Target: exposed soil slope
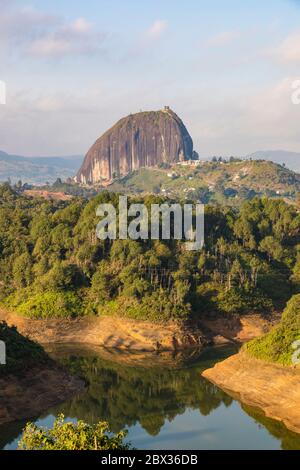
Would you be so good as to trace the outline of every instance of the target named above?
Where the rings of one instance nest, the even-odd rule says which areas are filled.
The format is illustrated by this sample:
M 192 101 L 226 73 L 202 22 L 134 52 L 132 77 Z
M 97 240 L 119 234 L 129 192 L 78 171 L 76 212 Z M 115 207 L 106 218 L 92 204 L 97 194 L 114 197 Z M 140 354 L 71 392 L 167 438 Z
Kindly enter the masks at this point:
M 202 331 L 194 328 L 192 329 L 181 327 L 174 323 L 163 324 L 155 324 L 148 322 L 117 318 L 118 317 L 87 317 L 70 320 L 31 320 L 9 312 L 0 311 L 0 319 L 4 320 L 10 325 L 15 325 L 21 333 L 40 343 L 79 343 L 92 344 L 108 348 L 112 348 L 135 351 L 171 351 L 199 347 L 207 345 L 208 341 Z
M 91 344 L 108 348 L 132 351 L 178 351 L 193 348 L 203 347 L 212 344 L 224 344 L 230 342 L 243 342 L 260 336 L 271 328 L 277 320 L 277 317 L 268 320 L 258 315 L 249 315 L 245 317 L 228 319 L 224 318 L 204 321 L 200 327 L 193 325 L 182 327 L 175 323 L 159 324 L 143 321 L 138 321 L 115 317 L 88 317 L 66 320 L 55 319 L 51 320 L 32 320 L 0 309 L 0 320 L 4 320 L 10 325 L 15 325 L 21 333 L 40 343 L 78 343 Z

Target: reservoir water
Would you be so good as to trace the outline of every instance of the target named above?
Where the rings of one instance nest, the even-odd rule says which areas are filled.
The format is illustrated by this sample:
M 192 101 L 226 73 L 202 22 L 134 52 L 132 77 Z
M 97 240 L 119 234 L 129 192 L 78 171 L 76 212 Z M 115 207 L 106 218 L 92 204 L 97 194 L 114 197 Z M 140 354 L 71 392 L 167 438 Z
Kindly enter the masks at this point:
M 138 449 L 189 449 L 194 450 L 205 449 L 209 450 L 228 449 L 300 449 L 300 436 L 289 431 L 283 424 L 267 418 L 258 410 L 243 405 L 220 389 L 201 377 L 201 372 L 234 352 L 233 347 L 212 348 L 200 353 L 196 351 L 176 355 L 166 354 L 155 355 L 149 354 L 131 354 L 73 345 L 50 346 L 48 350 L 54 358 L 65 365 L 73 373 L 84 377 L 87 383 L 86 391 L 70 400 L 47 411 L 41 416 L 33 418 L 35 422 L 46 427 L 53 424 L 54 417 L 62 412 L 67 419 L 74 420 L 81 419 L 90 423 L 101 421 L 109 421 L 112 431 L 117 432 L 125 428 L 129 431 L 127 439 Z M 0 448 L 7 450 L 16 449 L 25 421 L 0 427 Z

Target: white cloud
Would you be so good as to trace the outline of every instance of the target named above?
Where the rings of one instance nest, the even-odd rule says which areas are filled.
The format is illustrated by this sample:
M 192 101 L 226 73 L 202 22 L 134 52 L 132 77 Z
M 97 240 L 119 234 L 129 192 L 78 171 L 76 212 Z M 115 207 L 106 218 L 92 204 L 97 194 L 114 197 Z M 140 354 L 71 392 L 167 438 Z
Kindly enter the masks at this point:
M 207 83 L 196 90 L 190 90 L 184 95 L 158 79 L 154 87 L 152 81 L 146 81 L 138 87 L 133 86 L 118 90 L 112 83 L 95 83 L 83 90 L 47 93 L 43 91 L 37 92 L 21 92 L 9 97 L 7 106 L 2 107 L 3 125 L 0 129 L 0 139 L 3 147 L 12 153 L 43 154 L 73 154 L 84 153 L 97 138 L 121 117 L 141 109 L 159 109 L 165 102 L 169 103 L 184 121 L 195 142 L 195 148 L 202 155 L 247 155 L 259 149 L 285 149 L 299 151 L 300 147 L 299 121 L 300 115 L 300 105 L 296 106 L 291 103 L 292 84 L 295 78 L 291 76 L 260 89 L 216 90 L 213 85 Z M 153 89 L 162 90 L 157 95 L 153 95 Z
M 49 112 L 60 111 L 64 110 L 64 102 L 59 99 L 58 97 L 48 96 L 46 97 L 42 97 L 36 100 L 35 104 L 34 105 L 36 111 Z
M 82 17 L 77 19 L 76 20 L 64 29 L 67 31 L 77 34 L 84 34 L 89 33 L 92 29 L 92 24 L 88 22 L 85 18 Z
M 33 56 L 48 57 L 56 57 L 71 54 L 84 54 L 98 52 L 103 46 L 104 35 L 95 31 L 91 23 L 89 23 L 86 19 L 81 17 L 71 23 L 62 25 L 40 37 L 30 42 L 27 48 L 27 52 Z
M 71 44 L 66 40 L 48 36 L 34 41 L 30 44 L 27 50 L 29 53 L 35 56 L 59 56 L 64 55 L 71 52 L 72 48 Z
M 79 154 L 85 152 L 100 133 L 101 128 L 105 129 L 112 96 L 107 93 L 102 94 L 101 89 L 97 92 L 89 90 L 85 93 L 74 94 L 66 92 L 61 92 L 49 94 L 43 92 L 36 94 L 31 91 L 23 90 L 8 95 L 8 105 L 3 107 L 2 115 L 3 123 L 0 127 L 0 139 L 2 148 L 17 154 L 38 155 L 72 154 L 74 149 Z
M 0 26 L 0 36 L 3 42 L 15 45 L 17 43 L 26 42 L 52 27 L 56 26 L 60 23 L 60 19 L 56 16 L 43 13 L 33 8 L 28 7 L 17 10 L 11 8 L 6 4 L 1 7 Z
M 86 18 L 80 17 L 71 22 L 65 22 L 63 18 L 56 16 L 45 14 L 33 8 L 14 9 L 5 4 L 1 11 L 0 24 L 0 36 L 2 44 L 6 45 L 8 52 L 12 52 L 14 55 L 26 53 L 35 57 L 56 57 L 71 54 L 84 54 L 97 52 L 102 48 L 105 35 L 95 30 L 93 26 Z
M 236 39 L 240 36 L 240 32 L 236 31 L 226 31 L 217 34 L 206 41 L 206 45 L 209 47 L 218 47 L 225 46 L 230 44 Z
M 87 54 L 96 52 L 102 50 L 103 46 L 103 42 L 105 38 L 105 34 L 95 31 L 91 23 L 89 23 L 85 18 L 79 18 L 69 24 L 65 24 L 31 42 L 28 47 L 27 51 L 34 56 L 49 57 L 54 56 L 61 56 L 69 54 Z
M 182 96 L 178 96 L 175 108 L 183 118 L 193 138 L 196 150 L 203 156 L 222 155 L 247 155 L 260 149 L 270 150 L 283 149 L 294 151 L 300 151 L 300 136 L 299 131 L 300 105 L 292 105 L 291 96 L 293 91 L 292 87 L 295 77 L 287 77 L 259 88 L 214 89 L 213 84 L 206 83 L 193 92 L 193 96 L 188 95 L 183 103 Z
M 274 57 L 278 59 L 282 62 L 300 64 L 300 30 L 290 35 L 283 41 L 279 47 L 269 52 L 274 56 Z
M 156 20 L 147 31 L 147 37 L 151 39 L 157 39 L 161 37 L 165 32 L 167 29 L 168 25 L 167 21 L 163 20 Z

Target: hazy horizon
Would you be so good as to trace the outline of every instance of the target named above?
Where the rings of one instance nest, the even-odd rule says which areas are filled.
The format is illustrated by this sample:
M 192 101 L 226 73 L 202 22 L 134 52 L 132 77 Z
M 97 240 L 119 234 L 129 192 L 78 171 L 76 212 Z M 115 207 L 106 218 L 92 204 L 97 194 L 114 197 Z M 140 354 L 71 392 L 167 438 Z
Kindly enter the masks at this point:
M 7 105 L 0 105 L 0 149 L 11 154 L 29 156 L 49 156 L 84 155 L 97 138 L 123 116 L 142 110 L 157 110 L 168 104 L 180 116 L 193 138 L 195 148 L 202 158 L 215 155 L 244 156 L 260 150 L 279 150 L 300 152 L 300 134 L 298 128 L 300 106 L 293 105 L 291 99 L 293 82 L 300 79 L 300 2 L 295 0 L 274 0 L 243 2 L 214 0 L 208 4 L 203 1 L 189 0 L 184 3 L 167 0 L 162 3 L 154 0 L 150 3 L 131 1 L 112 0 L 108 8 L 106 2 L 93 0 L 84 4 L 76 0 L 46 0 L 41 3 L 36 0 L 0 0 L 0 80 L 5 81 L 7 88 Z

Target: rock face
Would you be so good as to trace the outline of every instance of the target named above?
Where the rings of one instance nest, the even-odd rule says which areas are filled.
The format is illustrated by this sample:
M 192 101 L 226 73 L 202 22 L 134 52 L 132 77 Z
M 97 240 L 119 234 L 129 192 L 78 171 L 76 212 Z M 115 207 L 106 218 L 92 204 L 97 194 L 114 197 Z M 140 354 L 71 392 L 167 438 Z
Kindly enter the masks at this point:
M 168 351 L 182 351 L 194 348 L 201 348 L 210 343 L 202 331 L 195 327 L 189 328 L 170 323 L 162 325 L 143 321 L 107 316 L 78 318 L 73 320 L 62 320 L 58 319 L 44 320 L 35 320 L 0 310 L 0 321 L 6 321 L 8 325 L 15 325 L 20 333 L 37 342 L 44 344 L 62 344 L 81 343 L 100 346 L 111 349 L 117 349 L 127 351 L 159 352 Z
M 100 138 L 94 144 L 88 152 L 82 165 L 76 177 L 77 182 L 86 184 L 91 183 L 103 183 L 108 182 L 117 177 L 123 176 L 142 167 L 152 167 L 164 163 L 172 163 L 193 158 L 193 141 L 182 121 L 169 107 L 165 107 L 163 110 L 137 113 L 124 118 L 118 122 Z
M 245 352 L 241 352 L 217 364 L 211 369 L 204 371 L 202 375 L 234 397 L 246 404 L 263 410 L 266 416 L 283 422 L 289 430 L 300 433 L 300 370 L 282 366 L 257 360 L 248 356 Z

